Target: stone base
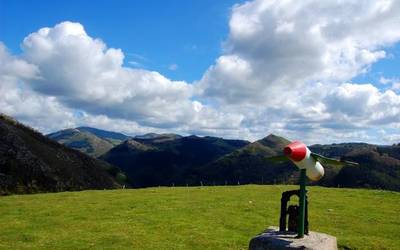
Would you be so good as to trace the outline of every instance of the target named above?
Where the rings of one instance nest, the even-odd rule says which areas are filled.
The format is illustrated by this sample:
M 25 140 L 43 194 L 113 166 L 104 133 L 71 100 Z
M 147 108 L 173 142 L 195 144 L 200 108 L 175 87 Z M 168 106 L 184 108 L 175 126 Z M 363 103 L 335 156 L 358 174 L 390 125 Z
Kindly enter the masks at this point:
M 278 227 L 269 227 L 266 231 L 255 237 L 250 241 L 249 246 L 249 250 L 282 250 L 291 249 L 314 250 L 337 250 L 337 242 L 335 237 L 326 234 L 315 232 L 310 231 L 309 234 L 304 236 L 304 238 L 296 238 L 297 234 L 292 232 L 279 232 Z

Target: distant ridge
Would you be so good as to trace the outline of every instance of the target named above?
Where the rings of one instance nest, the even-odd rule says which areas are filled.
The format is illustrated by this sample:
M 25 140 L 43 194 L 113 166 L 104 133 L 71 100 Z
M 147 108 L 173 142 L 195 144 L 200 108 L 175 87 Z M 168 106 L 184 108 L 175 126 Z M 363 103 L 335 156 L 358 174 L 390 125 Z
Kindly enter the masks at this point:
M 282 183 L 293 184 L 297 182 L 296 175 L 296 168 L 290 163 L 274 164 L 266 158 L 283 153 L 283 149 L 289 142 L 288 140 L 282 137 L 271 134 L 264 138 L 249 144 L 226 155 L 204 166 L 199 169 L 200 177 L 206 183 L 214 183 L 219 185 L 228 184 L 246 184 L 250 183 L 269 184 Z
M 228 140 L 216 137 L 183 136 L 175 134 L 164 134 L 150 133 L 129 138 L 116 146 L 108 146 L 109 150 L 99 157 L 119 167 L 133 180 L 132 185 L 138 187 L 165 185 L 215 185 L 256 183 L 261 184 L 296 184 L 298 180 L 298 171 L 292 163 L 282 163 L 278 164 L 271 162 L 266 158 L 273 155 L 282 154 L 282 148 L 290 142 L 283 137 L 271 134 L 257 141 L 251 143 L 241 140 Z M 310 146 L 311 151 L 330 157 L 346 159 L 360 163 L 360 167 L 351 167 L 325 166 L 325 176 L 320 181 L 309 183 L 313 185 L 340 187 L 356 187 L 379 188 L 400 191 L 400 144 L 389 146 L 383 146 L 364 143 L 335 143 L 337 144 L 322 145 L 318 144 Z M 85 131 L 79 133 L 90 133 Z
M 221 138 L 211 137 L 204 137 L 190 136 L 184 137 L 173 134 L 167 134 L 154 136 L 154 135 L 138 138 L 130 139 L 112 149 L 100 158 L 110 163 L 120 167 L 133 181 L 132 185 L 136 187 L 140 187 L 164 185 L 184 185 L 188 183 L 192 185 L 198 183 L 196 174 L 193 172 L 195 168 L 201 166 L 250 143 L 242 140 L 226 140 Z
M 75 149 L 92 156 L 97 157 L 105 153 L 115 146 L 119 144 L 130 137 L 120 133 L 103 130 L 87 127 L 77 127 L 79 128 L 67 129 L 63 130 L 53 133 L 46 135 L 51 139 L 56 141 L 68 147 Z
M 351 161 L 357 162 L 361 165 L 357 167 L 349 166 L 341 167 L 325 165 L 325 175 L 319 182 L 311 182 L 308 184 L 336 187 L 353 187 L 376 188 L 386 189 L 400 191 L 400 144 L 389 146 L 381 146 L 364 143 L 339 143 L 341 144 L 317 145 L 313 145 L 309 148 L 314 152 L 330 157 L 347 159 Z M 299 172 L 292 163 L 282 163 L 278 164 L 268 161 L 267 157 L 282 153 L 282 149 L 289 141 L 284 138 L 273 135 L 270 135 L 262 139 L 252 143 L 202 167 L 199 171 L 204 182 L 222 184 L 225 182 L 247 184 L 247 183 L 272 184 L 280 183 L 291 184 L 296 184 L 298 180 L 298 176 Z
M 161 134 L 155 133 L 146 133 L 148 134 L 138 135 L 134 136 L 135 139 L 153 139 L 161 137 L 183 137 L 179 135 L 178 134 L 168 133 Z
M 51 140 L 34 130 L 1 113 L 0 118 L 0 194 L 15 193 L 51 192 L 74 190 L 115 188 L 120 187 L 116 179 L 122 180 L 123 176 L 119 169 L 104 162 L 90 157 L 77 151 L 70 149 Z
M 123 141 L 131 137 L 124 134 L 116 132 L 104 130 L 99 129 L 90 127 L 78 127 L 77 129 L 81 131 L 84 131 L 89 132 L 101 138 L 106 139 Z

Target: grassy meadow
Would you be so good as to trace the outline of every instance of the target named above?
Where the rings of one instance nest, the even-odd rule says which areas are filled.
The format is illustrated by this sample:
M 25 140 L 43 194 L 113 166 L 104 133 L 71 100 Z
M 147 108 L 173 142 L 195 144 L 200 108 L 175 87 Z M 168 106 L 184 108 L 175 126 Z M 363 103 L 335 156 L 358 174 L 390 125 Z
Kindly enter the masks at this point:
M 249 240 L 272 224 L 278 227 L 281 192 L 297 188 L 296 186 L 268 186 L 246 185 L 246 186 L 150 188 L 145 189 L 69 192 L 28 195 L 16 195 L 0 197 L 0 249 L 247 249 Z M 311 230 L 323 232 L 336 236 L 340 249 L 400 249 L 400 193 L 376 190 L 344 189 L 309 187 L 309 218 Z

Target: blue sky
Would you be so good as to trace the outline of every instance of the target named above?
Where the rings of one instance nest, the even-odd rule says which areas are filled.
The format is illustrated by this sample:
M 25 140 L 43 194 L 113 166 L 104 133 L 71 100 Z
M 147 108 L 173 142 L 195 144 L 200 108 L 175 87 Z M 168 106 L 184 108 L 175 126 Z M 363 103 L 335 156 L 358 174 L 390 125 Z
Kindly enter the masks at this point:
M 244 0 L 196 0 L 192 1 L 170 0 L 162 1 L 158 0 L 138 1 L 121 0 L 115 1 L 104 0 L 94 1 L 81 1 L 77 0 L 65 1 L 55 1 L 43 0 L 39 1 L 25 0 L 0 0 L 0 22 L 2 26 L 0 30 L 0 39 L 15 53 L 20 53 L 20 43 L 26 35 L 42 27 L 51 26 L 66 20 L 80 22 L 91 36 L 102 38 L 109 47 L 120 48 L 125 52 L 125 63 L 130 66 L 155 70 L 175 80 L 184 80 L 190 82 L 200 79 L 205 71 L 221 53 L 223 41 L 228 37 L 228 24 L 231 6 L 245 2 Z M 391 78 L 398 77 L 400 69 L 400 45 L 396 44 L 386 50 L 391 56 L 374 64 L 368 72 L 355 77 L 353 81 L 374 83 L 378 85 L 379 79 L 382 75 Z M 177 65 L 175 70 L 173 65 Z
M 109 47 L 120 48 L 125 52 L 125 63 L 132 66 L 155 70 L 172 79 L 189 81 L 198 80 L 207 68 L 211 65 L 221 52 L 221 43 L 227 38 L 230 9 L 234 4 L 244 1 L 224 0 L 198 0 L 190 1 L 172 0 L 162 1 L 158 0 L 136 1 L 123 0 L 113 1 L 100 0 L 96 1 L 52 1 L 44 0 L 38 1 L 0 0 L 0 38 L 15 54 L 20 52 L 19 45 L 26 35 L 43 27 L 53 26 L 65 20 L 78 22 L 84 25 L 86 30 L 91 36 L 103 39 Z M 169 69 L 174 63 L 178 66 L 176 70 Z M 142 64 L 134 65 L 133 61 Z
M 300 139 L 308 143 L 325 143 L 349 141 L 363 141 L 386 144 L 400 141 L 400 1 L 318 1 L 228 0 L 207 0 L 91 1 L 62 0 L 58 1 L 0 0 L 0 110 L 45 133 L 71 127 L 88 126 L 118 131 L 133 135 L 150 132 L 207 135 L 255 140 L 273 133 L 292 139 Z
M 370 69 L 364 74 L 361 74 L 353 79 L 353 81 L 358 82 L 363 82 L 372 83 L 382 89 L 388 86 L 382 86 L 382 84 L 379 84 L 379 80 L 381 77 L 392 78 L 398 78 L 400 70 L 400 44 L 396 44 L 386 49 L 389 56 L 387 58 L 383 59 L 372 65 Z

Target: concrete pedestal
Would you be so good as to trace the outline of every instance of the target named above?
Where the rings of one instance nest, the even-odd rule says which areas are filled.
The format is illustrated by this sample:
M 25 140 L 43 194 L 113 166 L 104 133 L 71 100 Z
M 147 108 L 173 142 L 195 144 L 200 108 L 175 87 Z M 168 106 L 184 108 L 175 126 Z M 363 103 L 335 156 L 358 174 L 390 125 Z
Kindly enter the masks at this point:
M 269 227 L 266 231 L 255 237 L 250 241 L 249 246 L 249 250 L 284 250 L 291 249 L 314 250 L 337 250 L 337 242 L 335 237 L 326 234 L 315 232 L 310 231 L 308 235 L 306 235 L 302 238 L 298 239 L 296 238 L 297 234 L 290 232 L 279 232 L 277 227 Z

